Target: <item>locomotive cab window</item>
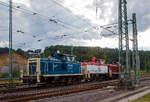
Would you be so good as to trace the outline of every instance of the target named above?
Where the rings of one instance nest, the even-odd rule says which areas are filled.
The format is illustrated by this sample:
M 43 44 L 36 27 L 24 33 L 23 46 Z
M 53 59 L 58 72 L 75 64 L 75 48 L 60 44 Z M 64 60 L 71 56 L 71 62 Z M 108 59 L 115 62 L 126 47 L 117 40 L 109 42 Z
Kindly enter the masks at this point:
M 65 60 L 65 56 L 63 55 L 59 55 L 61 60 Z
M 37 63 L 35 62 L 30 62 L 29 65 L 29 74 L 31 75 L 35 75 L 36 73 L 36 67 Z
M 67 59 L 69 61 L 74 61 L 75 59 L 75 57 L 73 56 L 68 56 Z
M 100 63 L 100 61 L 96 60 L 96 63 Z

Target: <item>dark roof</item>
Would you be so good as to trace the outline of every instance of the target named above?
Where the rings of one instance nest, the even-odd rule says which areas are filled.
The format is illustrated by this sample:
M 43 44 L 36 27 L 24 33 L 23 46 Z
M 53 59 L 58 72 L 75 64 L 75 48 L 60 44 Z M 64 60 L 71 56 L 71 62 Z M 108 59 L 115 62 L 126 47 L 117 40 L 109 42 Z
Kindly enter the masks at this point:
M 0 56 L 1 54 L 5 54 L 9 53 L 9 49 L 7 48 L 0 48 Z
M 9 52 L 9 49 L 7 48 L 0 48 L 0 54 L 1 56 L 7 54 L 8 56 Z M 24 58 L 28 58 L 27 57 L 15 52 L 14 51 L 13 49 L 13 54 L 16 54 Z

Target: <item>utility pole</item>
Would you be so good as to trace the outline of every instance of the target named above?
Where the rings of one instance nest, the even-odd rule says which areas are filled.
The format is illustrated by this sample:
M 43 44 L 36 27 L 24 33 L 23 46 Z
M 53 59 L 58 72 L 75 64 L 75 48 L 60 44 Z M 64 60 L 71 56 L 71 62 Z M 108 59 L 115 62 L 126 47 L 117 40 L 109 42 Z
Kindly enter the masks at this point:
M 131 81 L 130 80 L 130 70 L 129 66 L 130 68 L 129 61 L 129 42 L 128 27 L 127 9 L 127 1 L 125 0 L 119 0 L 119 6 L 118 10 L 119 8 L 118 15 L 118 23 L 119 27 L 118 31 L 119 35 L 119 64 L 120 80 L 120 87 L 128 87 L 131 85 L 129 85 Z M 124 55 L 124 51 L 125 53 L 125 58 Z
M 9 87 L 12 87 L 13 86 L 13 82 L 12 69 L 12 0 L 9 0 Z
M 133 47 L 132 60 L 133 64 L 132 62 L 132 67 L 134 70 L 134 81 L 135 79 L 134 83 L 137 87 L 139 84 L 139 77 L 140 63 L 139 56 L 138 47 L 137 32 L 137 26 L 136 19 L 136 15 L 134 12 L 132 15 L 132 22 L 133 36 Z

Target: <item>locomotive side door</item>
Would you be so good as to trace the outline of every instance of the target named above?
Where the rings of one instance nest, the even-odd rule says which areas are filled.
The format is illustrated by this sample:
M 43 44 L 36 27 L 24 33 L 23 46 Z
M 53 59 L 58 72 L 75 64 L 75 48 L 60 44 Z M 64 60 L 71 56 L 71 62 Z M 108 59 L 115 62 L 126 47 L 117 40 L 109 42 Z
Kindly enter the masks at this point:
M 71 73 L 72 75 L 73 71 L 73 63 L 69 62 L 67 64 L 68 73 Z
M 67 71 L 69 74 L 73 74 L 73 62 L 71 61 L 75 60 L 71 57 L 73 56 L 66 56 L 66 61 L 67 67 Z

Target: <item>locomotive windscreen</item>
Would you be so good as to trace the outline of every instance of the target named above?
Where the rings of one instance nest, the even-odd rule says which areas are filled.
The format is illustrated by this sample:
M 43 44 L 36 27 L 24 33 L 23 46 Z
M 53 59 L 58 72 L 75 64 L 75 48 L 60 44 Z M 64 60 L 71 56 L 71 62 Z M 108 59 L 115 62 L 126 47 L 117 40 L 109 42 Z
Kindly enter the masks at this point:
M 37 63 L 35 62 L 30 62 L 29 65 L 29 75 L 36 75 L 36 67 Z

